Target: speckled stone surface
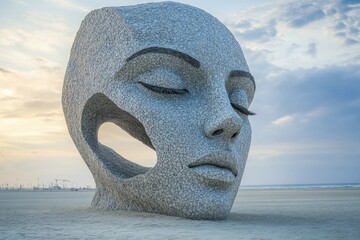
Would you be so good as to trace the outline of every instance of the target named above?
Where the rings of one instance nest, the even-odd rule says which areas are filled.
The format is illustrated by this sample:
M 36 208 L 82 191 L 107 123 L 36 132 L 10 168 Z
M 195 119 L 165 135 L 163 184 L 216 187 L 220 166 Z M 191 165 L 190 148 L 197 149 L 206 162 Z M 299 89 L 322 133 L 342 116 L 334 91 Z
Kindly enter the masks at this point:
M 122 7 L 108 7 L 92 11 L 84 19 L 74 41 L 64 81 L 62 103 L 67 124 L 71 137 L 94 177 L 96 184 L 96 192 L 91 206 L 104 209 L 143 211 L 195 219 L 224 219 L 229 214 L 241 180 L 250 145 L 251 129 L 246 110 L 254 97 L 255 85 L 240 47 L 232 34 L 222 23 L 204 11 L 191 6 L 172 2 L 164 2 Z M 113 122 L 131 135 L 156 151 L 158 163 L 152 168 L 147 168 L 134 163 L 98 142 L 97 133 L 100 125 L 105 122 Z

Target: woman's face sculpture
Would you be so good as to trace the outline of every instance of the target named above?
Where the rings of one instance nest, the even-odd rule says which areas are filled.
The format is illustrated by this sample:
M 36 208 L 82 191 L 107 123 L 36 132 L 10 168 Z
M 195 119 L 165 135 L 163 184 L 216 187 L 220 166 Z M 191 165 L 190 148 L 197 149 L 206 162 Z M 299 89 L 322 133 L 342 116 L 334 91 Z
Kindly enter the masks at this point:
M 93 174 L 97 187 L 92 205 L 99 208 L 143 211 L 197 219 L 223 219 L 228 215 L 238 190 L 250 146 L 251 130 L 248 116 L 253 114 L 248 109 L 254 95 L 255 85 L 239 45 L 226 27 L 213 17 L 199 9 L 178 3 L 164 2 L 117 8 L 103 8 L 89 13 L 83 22 L 77 34 L 71 53 L 63 87 L 63 107 L 69 131 L 79 151 Z M 157 164 L 151 169 L 140 166 L 124 158 L 109 148 L 98 143 L 97 132 L 101 124 L 111 121 L 157 152 Z

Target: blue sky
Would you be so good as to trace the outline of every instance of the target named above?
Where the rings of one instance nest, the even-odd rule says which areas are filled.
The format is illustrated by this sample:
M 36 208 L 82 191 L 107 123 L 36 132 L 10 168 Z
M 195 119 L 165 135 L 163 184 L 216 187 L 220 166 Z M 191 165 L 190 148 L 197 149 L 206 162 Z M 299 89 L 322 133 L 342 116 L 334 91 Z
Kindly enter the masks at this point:
M 309 1 L 305 0 L 273 1 L 189 1 L 183 2 L 203 9 L 214 15 L 230 29 L 241 45 L 252 73 L 257 81 L 257 91 L 251 109 L 258 114 L 252 118 L 253 140 L 242 184 L 274 184 L 360 182 L 360 1 Z M 0 186 L 5 183 L 14 184 L 18 181 L 26 185 L 37 184 L 37 178 L 46 183 L 57 178 L 72 180 L 72 184 L 94 185 L 91 174 L 77 152 L 67 132 L 62 113 L 60 100 L 62 83 L 71 45 L 81 21 L 89 10 L 101 7 L 135 4 L 145 1 L 98 1 L 42 0 L 32 1 L 15 0 L 0 2 Z M 100 131 L 100 140 L 136 162 L 150 166 L 154 164 L 155 153 L 110 124 L 105 124 Z

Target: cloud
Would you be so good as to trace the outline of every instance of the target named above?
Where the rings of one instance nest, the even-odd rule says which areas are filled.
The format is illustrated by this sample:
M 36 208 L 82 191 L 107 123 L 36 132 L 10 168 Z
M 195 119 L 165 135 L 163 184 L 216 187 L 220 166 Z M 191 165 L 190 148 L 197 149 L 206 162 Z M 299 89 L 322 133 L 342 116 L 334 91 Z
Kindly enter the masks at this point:
M 8 73 L 0 78 L 0 98 L 3 106 L 0 109 L 0 118 L 4 119 L 13 118 L 20 118 L 49 120 L 50 119 L 57 120 L 61 117 L 60 113 L 62 113 L 60 101 L 63 72 L 56 71 L 56 72 L 44 70 L 40 68 L 36 70 L 25 72 L 14 72 Z M 39 116 L 43 113 L 51 114 L 51 116 L 41 117 Z M 0 131 L 6 132 L 12 130 L 5 128 Z M 50 64 L 44 60 L 43 64 Z
M 234 25 L 235 28 L 242 29 L 247 29 L 251 28 L 252 25 L 250 21 L 248 20 L 244 20 Z
M 346 32 L 337 32 L 336 34 L 335 32 L 335 36 L 343 38 L 347 37 L 346 36 Z
M 356 148 L 356 143 L 349 143 L 345 141 L 337 140 L 326 140 L 321 142 L 303 142 L 295 141 L 282 143 L 280 142 L 273 143 L 273 142 L 262 144 L 252 147 L 250 158 L 258 160 L 268 160 L 272 158 L 282 156 L 286 157 L 300 155 L 328 155 L 341 154 L 344 150 L 353 152 L 360 155 L 360 149 Z
M 325 115 L 329 113 L 329 108 L 327 107 L 320 107 L 313 109 L 307 112 L 303 113 L 299 116 L 298 114 L 298 117 L 299 121 L 304 122 L 313 121 L 315 120 L 316 122 L 316 118 L 320 118 L 325 117 L 327 116 Z
M 265 42 L 270 40 L 274 37 L 275 37 L 277 33 L 276 26 L 276 21 L 270 21 L 266 26 L 258 27 L 250 27 L 252 25 L 248 25 L 249 27 L 247 28 L 243 28 L 247 25 L 243 25 L 244 21 L 240 23 L 240 31 L 237 31 L 236 34 L 240 39 L 244 39 L 250 41 L 254 41 Z M 237 26 L 235 27 L 239 27 L 239 23 L 235 25 Z
M 359 5 L 360 3 L 360 1 L 358 0 L 341 0 L 341 3 L 347 5 L 357 5 L 355 4 Z
M 350 36 L 351 35 L 358 36 L 358 35 L 360 32 L 360 30 L 358 28 L 352 27 L 351 27 L 349 31 Z
M 340 10 L 343 12 L 351 11 L 351 10 L 355 9 L 359 9 L 360 5 L 360 2 L 357 0 L 340 0 L 339 2 L 338 0 L 338 5 Z
M 32 26 L 36 26 L 36 28 L 43 29 L 49 29 L 63 32 L 64 33 L 69 31 L 71 27 L 66 23 L 66 19 L 64 19 L 64 17 L 60 15 L 56 15 L 49 13 L 41 11 L 32 10 L 25 13 L 25 17 L 27 22 L 27 27 Z
M 74 1 L 66 0 L 47 0 L 47 1 L 56 5 L 56 6 L 69 9 L 84 12 L 89 12 L 90 10 L 90 9 L 84 6 L 73 2 Z
M 25 101 L 23 104 L 24 108 L 37 109 L 41 111 L 41 112 L 44 110 L 52 110 L 58 108 L 60 104 L 59 101 L 60 100 L 52 101 L 47 99 L 44 99 L 40 100 L 35 100 Z
M 0 68 L 0 72 L 3 73 L 7 74 L 5 73 L 11 73 L 11 72 L 3 68 Z
M 343 39 L 345 46 L 349 46 L 355 44 L 359 42 L 358 34 L 360 25 L 360 6 L 359 2 L 353 1 L 334 1 L 332 4 L 332 8 L 335 9 L 335 13 L 331 17 L 334 22 L 333 27 L 334 31 L 334 35 Z
M 319 118 L 324 117 L 326 113 L 328 115 L 329 111 L 327 107 L 318 107 L 307 112 L 295 113 L 290 115 L 286 115 L 279 118 L 271 122 L 272 125 L 280 126 L 287 125 L 291 123 L 295 123 L 291 125 L 293 126 L 297 125 L 300 126 L 301 122 L 316 121 L 318 117 Z
M 285 115 L 287 116 L 284 116 L 280 118 L 279 118 L 272 122 L 273 125 L 281 125 L 289 123 L 293 121 L 294 117 L 289 115 Z
M 25 40 L 21 35 L 8 29 L 0 29 L 0 35 L 2 36 L 0 39 L 0 45 L 2 45 L 6 47 L 13 46 L 15 43 L 20 42 Z
M 310 43 L 308 46 L 308 50 L 306 52 L 307 54 L 313 57 L 316 57 L 317 53 L 317 48 L 316 43 Z
M 334 27 L 335 30 L 342 30 L 346 29 L 346 25 L 341 21 L 340 21 L 336 23 Z
M 300 69 L 302 68 L 293 71 L 289 71 L 280 76 L 282 79 L 282 84 L 278 91 L 278 93 L 284 94 L 292 99 L 297 98 L 297 102 L 305 104 L 307 102 L 306 107 L 324 104 L 330 104 L 334 107 L 339 105 L 343 105 L 344 103 L 352 100 L 360 95 L 360 66 L 355 64 L 356 65 L 340 66 L 333 66 L 335 65 L 320 68 Z
M 21 60 L 16 57 L 7 57 L 14 54 L 13 51 L 18 51 L 18 55 L 34 55 L 34 53 L 38 55 L 45 53 L 46 54 L 52 53 L 54 54 L 58 53 L 59 49 L 63 49 L 64 46 L 70 45 L 73 38 L 72 28 L 65 23 L 66 20 L 60 16 L 55 16 L 49 13 L 34 11 L 29 11 L 24 14 L 24 20 L 22 24 L 10 25 L 0 28 L 0 57 L 7 60 L 11 60 L 15 62 Z
M 48 53 L 56 51 L 58 47 L 63 46 L 64 42 L 70 42 L 70 38 L 63 33 L 55 30 L 51 30 L 27 29 L 15 28 L 13 29 L 0 29 L 0 35 L 2 36 L 0 40 L 0 47 L 17 47 L 21 46 L 28 50 L 47 52 Z
M 265 60 L 261 62 L 263 52 L 255 59 L 253 53 L 247 55 L 252 71 L 257 78 L 257 91 L 251 109 L 259 114 L 251 119 L 253 130 L 253 142 L 252 149 L 258 149 L 255 155 L 250 154 L 250 158 L 265 158 L 272 163 L 280 155 L 297 165 L 303 160 L 298 153 L 293 151 L 289 145 L 302 145 L 307 148 L 303 150 L 313 157 L 317 154 L 320 159 L 324 158 L 330 150 L 326 143 L 330 141 L 334 143 L 333 147 L 338 159 L 355 159 L 359 157 L 359 153 L 354 152 L 350 147 L 341 147 L 348 145 L 360 145 L 360 129 L 358 124 L 360 120 L 360 65 L 356 64 L 344 66 L 332 65 L 320 67 L 289 69 L 278 69 Z M 265 152 L 260 149 L 270 143 L 276 144 L 275 148 L 269 147 Z M 324 146 L 321 151 L 314 150 L 311 146 L 320 144 Z M 292 160 L 291 155 L 299 155 Z
M 351 38 L 347 38 L 345 41 L 345 45 L 349 45 L 348 46 L 350 45 L 357 44 L 359 41 L 356 40 Z
M 290 26 L 294 28 L 298 28 L 303 27 L 313 22 L 321 19 L 325 17 L 325 13 L 324 13 L 319 5 L 315 3 L 310 3 L 307 1 L 296 1 L 298 2 L 293 2 L 287 6 L 287 7 L 283 16 Z
M 336 0 L 328 1 L 291 0 L 274 4 L 265 4 L 261 6 L 229 15 L 225 22 L 228 27 L 233 31 L 235 36 L 245 49 L 249 49 L 253 51 L 266 51 L 266 56 L 262 55 L 274 65 L 281 68 L 294 69 L 300 66 L 307 68 L 315 65 L 323 67 L 327 65 L 347 64 L 353 60 L 359 52 L 357 48 L 360 41 L 360 7 L 356 7 Z M 322 51 L 330 46 L 337 51 Z
M 285 72 L 277 76 L 281 81 L 275 86 L 267 85 L 269 89 L 267 95 L 262 95 L 263 101 L 274 107 L 261 111 L 255 110 L 265 117 L 264 121 L 269 121 L 272 125 L 276 126 L 280 125 L 286 127 L 286 135 L 288 139 L 293 139 L 297 141 L 318 141 L 342 139 L 360 144 L 360 133 L 358 125 L 360 121 L 360 106 L 355 104 L 359 100 L 360 92 L 360 65 L 351 65 L 347 66 L 330 66 L 323 68 L 299 69 Z M 273 136 L 273 140 L 280 140 L 282 136 L 281 133 L 271 128 L 264 123 L 262 132 L 267 131 Z M 284 116 L 280 118 L 276 118 L 276 116 Z

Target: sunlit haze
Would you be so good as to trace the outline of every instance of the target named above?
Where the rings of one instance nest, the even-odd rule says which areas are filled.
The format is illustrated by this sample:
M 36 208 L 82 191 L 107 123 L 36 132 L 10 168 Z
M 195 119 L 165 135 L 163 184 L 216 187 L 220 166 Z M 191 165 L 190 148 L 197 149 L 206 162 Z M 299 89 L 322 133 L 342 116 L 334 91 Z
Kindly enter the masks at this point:
M 183 2 L 205 10 L 215 16 L 229 28 L 241 45 L 251 71 L 257 83 L 257 90 L 250 110 L 258 114 L 250 118 L 253 130 L 252 144 L 242 182 L 243 185 L 331 183 L 360 183 L 360 0 L 322 1 L 299 0 L 279 1 L 251 0 L 247 1 L 187 1 Z M 68 179 L 73 186 L 95 186 L 91 174 L 74 145 L 68 133 L 61 106 L 62 83 L 72 43 L 82 20 L 90 10 L 102 7 L 139 4 L 146 1 L 102 1 L 38 0 L 34 1 L 11 0 L 0 2 L 0 186 L 24 186 L 29 187 L 53 182 L 57 179 Z M 156 162 L 156 153 L 114 125 L 106 122 L 100 129 L 99 138 L 102 143 L 111 147 L 127 158 L 146 166 L 153 166 Z

